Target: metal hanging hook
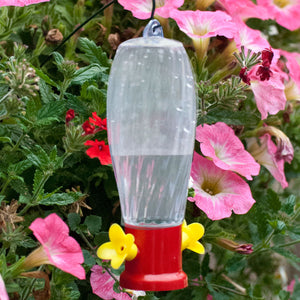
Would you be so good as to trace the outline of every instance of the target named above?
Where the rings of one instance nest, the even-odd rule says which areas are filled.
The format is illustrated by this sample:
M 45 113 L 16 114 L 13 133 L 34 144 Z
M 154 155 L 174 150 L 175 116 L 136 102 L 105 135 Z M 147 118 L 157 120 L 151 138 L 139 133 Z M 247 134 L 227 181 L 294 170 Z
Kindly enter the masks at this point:
M 156 6 L 156 0 L 152 0 L 152 8 L 150 20 L 146 27 L 144 29 L 143 33 L 143 37 L 152 37 L 154 36 L 163 37 L 163 30 L 161 25 L 158 20 L 154 19 L 154 17 Z

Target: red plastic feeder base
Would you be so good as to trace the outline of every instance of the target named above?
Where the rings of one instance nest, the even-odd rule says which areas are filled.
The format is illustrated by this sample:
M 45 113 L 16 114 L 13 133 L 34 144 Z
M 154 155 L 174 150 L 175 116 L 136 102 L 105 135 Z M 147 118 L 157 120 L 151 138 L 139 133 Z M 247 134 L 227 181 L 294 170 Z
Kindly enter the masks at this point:
M 136 290 L 153 291 L 163 291 L 181 289 L 187 287 L 187 276 L 182 270 L 181 237 L 181 225 L 173 227 L 163 228 L 136 227 L 128 225 L 125 225 L 125 231 L 134 235 L 136 244 L 138 248 L 138 255 L 131 261 L 126 261 L 125 266 L 125 271 L 121 274 L 120 281 L 120 285 L 124 288 Z

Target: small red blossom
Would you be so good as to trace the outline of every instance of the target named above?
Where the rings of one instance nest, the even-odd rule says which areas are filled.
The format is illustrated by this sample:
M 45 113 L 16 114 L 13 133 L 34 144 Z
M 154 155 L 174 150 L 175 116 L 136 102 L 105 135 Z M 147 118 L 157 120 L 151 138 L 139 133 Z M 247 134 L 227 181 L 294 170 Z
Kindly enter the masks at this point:
M 274 54 L 271 48 L 269 49 L 267 49 L 263 50 L 261 55 L 262 61 L 262 65 L 265 67 L 270 67 L 272 60 L 274 56 Z
M 107 165 L 112 163 L 112 162 L 109 150 L 109 146 L 104 143 L 106 142 L 102 141 L 98 141 L 97 138 L 95 141 L 89 140 L 84 143 L 84 145 L 88 146 L 92 146 L 86 151 L 86 154 L 91 158 L 98 158 L 101 164 L 103 165 Z
M 269 67 L 261 66 L 259 66 L 258 71 L 257 69 L 256 75 L 259 76 L 259 77 L 261 81 L 268 80 L 269 80 L 272 74 L 273 74 Z
M 250 85 L 250 78 L 248 76 L 247 71 L 247 67 L 243 67 L 240 72 L 239 75 L 239 76 L 242 80 L 242 81 L 248 85 Z
M 82 127 L 85 133 L 84 135 L 94 134 L 95 132 L 95 126 L 91 125 L 89 121 L 88 120 L 86 121 L 82 124 Z
M 107 130 L 107 121 L 105 117 L 105 119 L 101 119 L 97 114 L 98 113 L 94 112 L 92 114 L 93 118 L 90 117 L 89 120 L 90 123 L 100 128 L 96 131 L 104 130 Z
M 67 126 L 69 122 L 74 119 L 75 115 L 75 113 L 73 109 L 69 109 L 66 114 L 65 120 L 66 124 Z
M 274 54 L 271 48 L 270 48 L 262 51 L 261 57 L 262 59 L 262 65 L 260 66 L 259 67 L 256 73 L 257 76 L 259 76 L 261 81 L 268 80 L 269 80 L 272 74 L 273 74 L 270 68 Z

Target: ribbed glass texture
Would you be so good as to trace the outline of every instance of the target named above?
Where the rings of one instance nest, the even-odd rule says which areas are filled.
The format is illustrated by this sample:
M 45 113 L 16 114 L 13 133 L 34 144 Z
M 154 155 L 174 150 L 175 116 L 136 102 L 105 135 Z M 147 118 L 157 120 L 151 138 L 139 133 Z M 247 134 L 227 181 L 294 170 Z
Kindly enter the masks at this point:
M 129 225 L 165 227 L 179 225 L 183 221 L 186 203 L 187 189 L 193 152 L 196 115 L 194 81 L 189 60 L 184 48 L 180 42 L 159 37 L 130 39 L 119 46 L 113 63 L 109 80 L 107 103 L 107 118 L 108 134 L 111 154 L 120 197 L 122 214 L 125 223 Z

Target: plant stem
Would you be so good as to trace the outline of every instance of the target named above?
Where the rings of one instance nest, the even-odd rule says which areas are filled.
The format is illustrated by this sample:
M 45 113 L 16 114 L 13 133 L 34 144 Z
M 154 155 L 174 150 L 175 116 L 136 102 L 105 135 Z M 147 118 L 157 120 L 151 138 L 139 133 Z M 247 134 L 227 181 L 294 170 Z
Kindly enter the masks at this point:
M 239 292 L 233 289 L 223 286 L 216 284 L 211 283 L 210 285 L 217 288 L 225 290 L 230 292 L 241 296 L 249 298 L 247 297 L 250 297 L 241 292 Z
M 4 195 L 4 193 L 11 180 L 9 177 L 4 184 L 0 193 L 0 195 Z
M 34 277 L 31 281 L 30 285 L 29 285 L 25 291 L 24 296 L 23 294 L 21 300 L 25 300 L 29 298 L 27 297 L 29 297 L 35 283 L 37 279 L 35 278 Z M 38 270 L 40 271 L 41 270 L 43 266 L 40 266 Z
M 277 245 L 276 247 L 287 247 L 300 243 L 300 240 L 297 240 L 293 241 L 289 243 Z
M 25 136 L 24 131 L 21 136 L 19 138 L 17 142 L 14 146 L 11 151 L 16 151 L 20 145 L 21 142 Z
M 0 105 L 2 102 L 3 101 L 9 96 L 13 93 L 13 89 L 12 89 L 0 99 Z

